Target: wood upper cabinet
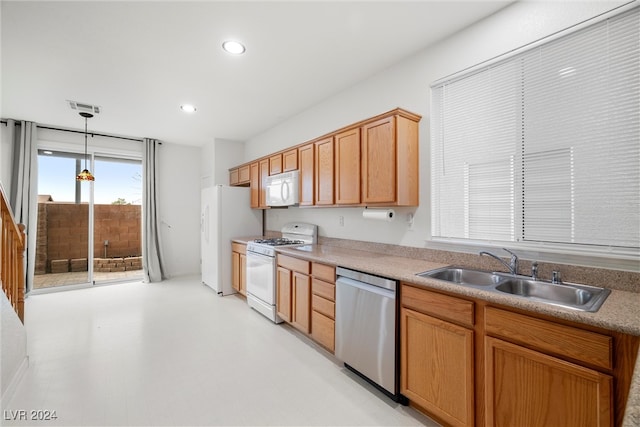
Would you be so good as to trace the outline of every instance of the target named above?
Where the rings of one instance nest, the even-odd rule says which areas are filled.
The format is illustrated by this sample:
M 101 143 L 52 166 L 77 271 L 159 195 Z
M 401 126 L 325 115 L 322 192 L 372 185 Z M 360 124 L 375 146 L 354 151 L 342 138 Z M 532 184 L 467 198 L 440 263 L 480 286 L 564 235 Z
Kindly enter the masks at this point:
M 283 172 L 287 172 L 299 169 L 298 168 L 298 149 L 294 148 L 285 152 L 282 154 L 283 162 Z
M 240 169 L 236 168 L 229 171 L 229 185 L 231 186 L 235 186 L 239 184 L 239 170 Z
M 362 130 L 362 203 L 369 204 L 407 206 L 419 206 L 419 191 L 418 120 L 395 114 L 363 125 Z
M 247 164 L 230 170 L 229 173 L 229 186 L 245 186 L 250 183 L 250 165 Z
M 251 208 L 260 208 L 260 192 L 261 188 L 260 183 L 260 178 L 259 163 L 255 162 L 250 164 L 250 190 Z
M 241 185 L 249 184 L 250 182 L 250 165 L 244 165 L 238 168 L 238 184 Z
M 361 172 L 360 168 L 361 154 L 360 128 L 353 128 L 335 135 L 335 204 L 359 204 L 361 200 Z
M 315 195 L 314 154 L 314 144 L 308 144 L 299 148 L 298 149 L 299 179 L 299 206 L 312 206 L 315 202 L 314 193 Z
M 418 292 L 425 292 L 430 300 L 431 292 L 419 290 L 403 285 L 403 306 L 401 310 L 401 332 L 400 336 L 401 350 L 401 393 L 433 415 L 452 426 L 474 426 L 475 413 L 474 409 L 475 405 L 474 392 L 475 383 L 474 370 L 474 330 L 410 309 L 405 306 L 404 290 L 414 289 Z M 444 296 L 454 302 L 457 298 Z
M 315 181 L 315 205 L 334 205 L 334 144 L 333 137 L 329 137 L 315 142 L 315 148 L 314 152 L 315 158 L 315 167 L 314 171 Z
M 485 341 L 486 375 L 486 406 L 487 426 L 526 426 L 601 427 L 613 425 L 612 389 L 613 381 L 611 376 L 535 351 L 488 336 Z
M 263 159 L 259 161 L 259 174 L 260 178 L 259 183 L 260 188 L 259 195 L 259 208 L 267 208 L 266 195 L 266 179 L 269 175 L 269 167 L 270 163 L 269 159 Z
M 272 175 L 282 173 L 282 155 L 281 153 L 269 157 L 269 175 Z

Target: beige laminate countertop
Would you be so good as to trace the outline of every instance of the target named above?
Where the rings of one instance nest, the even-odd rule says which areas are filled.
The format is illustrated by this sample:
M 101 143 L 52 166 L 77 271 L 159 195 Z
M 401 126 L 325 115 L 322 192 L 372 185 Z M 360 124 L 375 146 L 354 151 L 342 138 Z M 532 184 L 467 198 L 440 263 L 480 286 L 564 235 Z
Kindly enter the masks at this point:
M 438 280 L 416 276 L 418 273 L 447 266 L 448 264 L 430 262 L 425 260 L 325 245 L 307 245 L 294 247 L 280 247 L 275 250 L 280 253 L 334 266 L 339 266 L 382 276 L 420 286 L 429 289 L 439 290 L 462 296 L 470 297 L 576 322 L 634 335 L 640 337 L 640 293 L 630 292 L 612 289 L 610 294 L 598 312 L 592 313 L 567 309 L 525 299 L 510 295 L 457 285 Z M 637 359 L 625 415 L 624 426 L 640 426 L 640 356 Z M 245 243 L 252 238 L 237 238 L 236 242 Z

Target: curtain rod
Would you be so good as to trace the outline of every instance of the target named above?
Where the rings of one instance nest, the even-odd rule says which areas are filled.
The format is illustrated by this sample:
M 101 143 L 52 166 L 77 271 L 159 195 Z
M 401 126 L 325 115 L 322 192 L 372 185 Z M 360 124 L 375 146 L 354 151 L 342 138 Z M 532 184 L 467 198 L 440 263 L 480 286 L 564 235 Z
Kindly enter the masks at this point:
M 143 142 L 143 139 L 126 137 L 112 135 L 93 132 L 87 132 L 88 135 L 95 136 L 99 136 L 120 139 L 141 142 Z M 51 130 L 68 132 L 84 134 L 85 132 L 83 131 L 46 126 L 37 124 L 37 128 Z M 0 120 L 0 123 L 6 125 L 8 124 L 6 120 Z M 20 124 L 16 120 L 16 125 Z M 163 142 L 157 141 L 161 144 Z

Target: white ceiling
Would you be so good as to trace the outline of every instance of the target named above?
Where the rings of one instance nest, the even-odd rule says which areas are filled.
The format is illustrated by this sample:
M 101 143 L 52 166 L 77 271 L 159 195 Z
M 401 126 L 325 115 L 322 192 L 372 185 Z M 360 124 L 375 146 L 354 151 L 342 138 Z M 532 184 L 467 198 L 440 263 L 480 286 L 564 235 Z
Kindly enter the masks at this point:
M 83 120 L 64 101 L 71 100 L 102 106 L 103 112 L 89 121 L 89 130 L 136 137 L 150 137 L 169 142 L 199 146 L 216 138 L 247 140 L 310 107 L 506 6 L 513 0 L 476 1 L 373 1 L 341 2 L 201 1 L 197 2 L 95 1 L 2 1 L 2 117 L 35 121 L 42 124 L 83 129 Z M 232 56 L 221 50 L 222 41 L 232 38 L 240 40 L 247 45 L 246 55 Z M 178 108 L 182 103 L 193 103 L 199 110 L 190 116 Z

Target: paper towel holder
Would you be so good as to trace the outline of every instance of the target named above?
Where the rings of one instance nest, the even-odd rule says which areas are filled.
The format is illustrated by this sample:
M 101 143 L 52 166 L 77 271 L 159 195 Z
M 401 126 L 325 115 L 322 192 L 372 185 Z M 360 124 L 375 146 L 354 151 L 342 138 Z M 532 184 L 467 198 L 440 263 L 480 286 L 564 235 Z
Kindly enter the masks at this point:
M 370 208 L 366 205 L 362 213 L 363 218 L 369 219 L 380 220 L 389 221 L 387 222 L 393 221 L 395 216 L 395 212 L 393 209 L 385 208 Z

